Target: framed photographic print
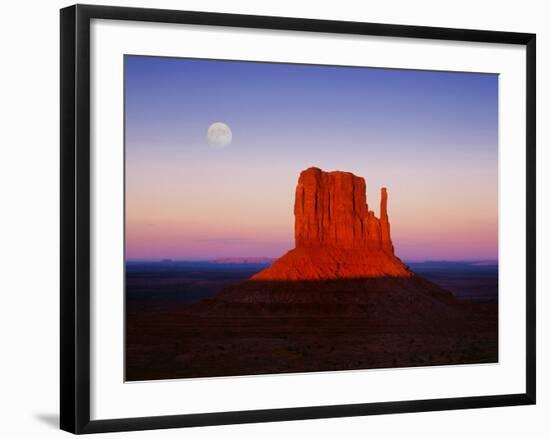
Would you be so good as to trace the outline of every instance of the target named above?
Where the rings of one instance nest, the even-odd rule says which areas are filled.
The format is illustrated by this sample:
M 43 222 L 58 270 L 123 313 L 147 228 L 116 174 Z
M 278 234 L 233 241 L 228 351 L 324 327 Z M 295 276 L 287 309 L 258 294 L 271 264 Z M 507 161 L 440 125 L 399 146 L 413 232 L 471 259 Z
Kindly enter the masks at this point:
M 535 404 L 535 40 L 534 34 L 163 10 L 76 5 L 61 10 L 61 429 L 84 433 Z

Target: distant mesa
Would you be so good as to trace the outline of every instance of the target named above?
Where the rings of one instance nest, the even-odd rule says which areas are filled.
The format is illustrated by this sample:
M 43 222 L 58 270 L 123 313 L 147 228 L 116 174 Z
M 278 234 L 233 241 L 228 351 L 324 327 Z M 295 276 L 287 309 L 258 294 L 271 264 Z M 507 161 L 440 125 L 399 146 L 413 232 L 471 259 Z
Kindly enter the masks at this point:
M 271 264 L 274 260 L 273 258 L 263 257 L 229 257 L 227 258 L 221 258 L 215 259 L 210 262 L 220 264 Z
M 296 189 L 294 208 L 295 222 L 295 247 L 276 261 L 269 267 L 253 276 L 251 280 L 262 281 L 315 281 L 358 278 L 393 277 L 410 277 L 415 275 L 395 255 L 391 238 L 387 204 L 388 200 L 387 188 L 381 188 L 381 197 L 379 218 L 369 207 L 367 201 L 365 180 L 349 172 L 336 171 L 326 172 L 314 166 L 301 172 Z

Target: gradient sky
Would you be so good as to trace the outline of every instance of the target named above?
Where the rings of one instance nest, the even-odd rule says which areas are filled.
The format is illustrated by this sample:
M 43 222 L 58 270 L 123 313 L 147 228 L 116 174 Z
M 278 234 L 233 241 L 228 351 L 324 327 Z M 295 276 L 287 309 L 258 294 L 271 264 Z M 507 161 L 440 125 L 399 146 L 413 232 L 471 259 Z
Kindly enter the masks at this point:
M 155 259 L 164 258 L 198 260 L 223 257 L 256 256 L 277 257 L 293 247 L 293 205 L 295 188 L 300 171 L 314 165 L 325 170 L 345 170 L 366 178 L 368 203 L 378 216 L 380 186 L 388 187 L 388 209 L 396 255 L 407 261 L 496 259 L 498 254 L 498 75 L 344 67 L 125 56 L 126 197 L 126 259 Z M 210 124 L 219 121 L 231 126 L 234 141 L 223 149 L 210 148 L 205 135 Z

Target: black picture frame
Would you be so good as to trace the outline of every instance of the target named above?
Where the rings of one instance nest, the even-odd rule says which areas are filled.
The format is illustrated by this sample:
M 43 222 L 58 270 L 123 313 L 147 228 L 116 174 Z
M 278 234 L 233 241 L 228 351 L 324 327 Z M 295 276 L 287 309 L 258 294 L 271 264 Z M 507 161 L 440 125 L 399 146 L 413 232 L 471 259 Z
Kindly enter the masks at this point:
M 61 276 L 60 423 L 61 429 L 77 434 L 152 429 L 340 417 L 536 404 L 536 368 L 535 261 L 536 253 L 535 218 L 536 70 L 536 34 L 337 21 L 136 8 L 80 5 L 75 5 L 60 10 L 60 27 L 61 151 L 60 155 L 61 175 Z M 526 161 L 527 165 L 526 232 L 526 267 L 527 271 L 526 294 L 526 392 L 517 394 L 324 406 L 144 417 L 121 419 L 90 420 L 90 124 L 90 23 L 91 19 L 123 20 L 315 32 L 511 44 L 526 46 Z

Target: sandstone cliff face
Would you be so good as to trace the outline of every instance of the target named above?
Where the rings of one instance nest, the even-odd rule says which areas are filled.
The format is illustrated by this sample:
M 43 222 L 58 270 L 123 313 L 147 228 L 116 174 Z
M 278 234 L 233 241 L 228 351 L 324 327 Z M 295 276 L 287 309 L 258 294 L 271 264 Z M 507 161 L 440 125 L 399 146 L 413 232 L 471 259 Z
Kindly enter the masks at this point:
M 287 281 L 382 277 L 386 276 L 399 277 L 409 277 L 413 275 L 395 255 L 390 233 L 387 205 L 388 196 L 386 188 L 381 188 L 380 218 L 376 217 L 373 211 L 369 210 L 366 197 L 366 184 L 364 179 L 349 172 L 325 172 L 317 168 L 309 168 L 301 173 L 297 184 L 294 209 L 295 219 L 295 248 L 277 260 L 268 268 L 252 277 L 253 280 L 268 280 Z
M 364 179 L 347 172 L 324 172 L 317 168 L 309 168 L 301 173 L 296 190 L 294 211 L 295 217 L 295 241 L 296 247 L 332 246 L 344 249 L 360 248 L 376 250 L 381 249 L 393 255 L 393 250 L 389 233 L 389 225 L 387 211 L 387 189 L 382 188 L 380 212 L 380 218 L 376 217 L 373 211 L 369 211 L 366 196 L 366 184 Z

